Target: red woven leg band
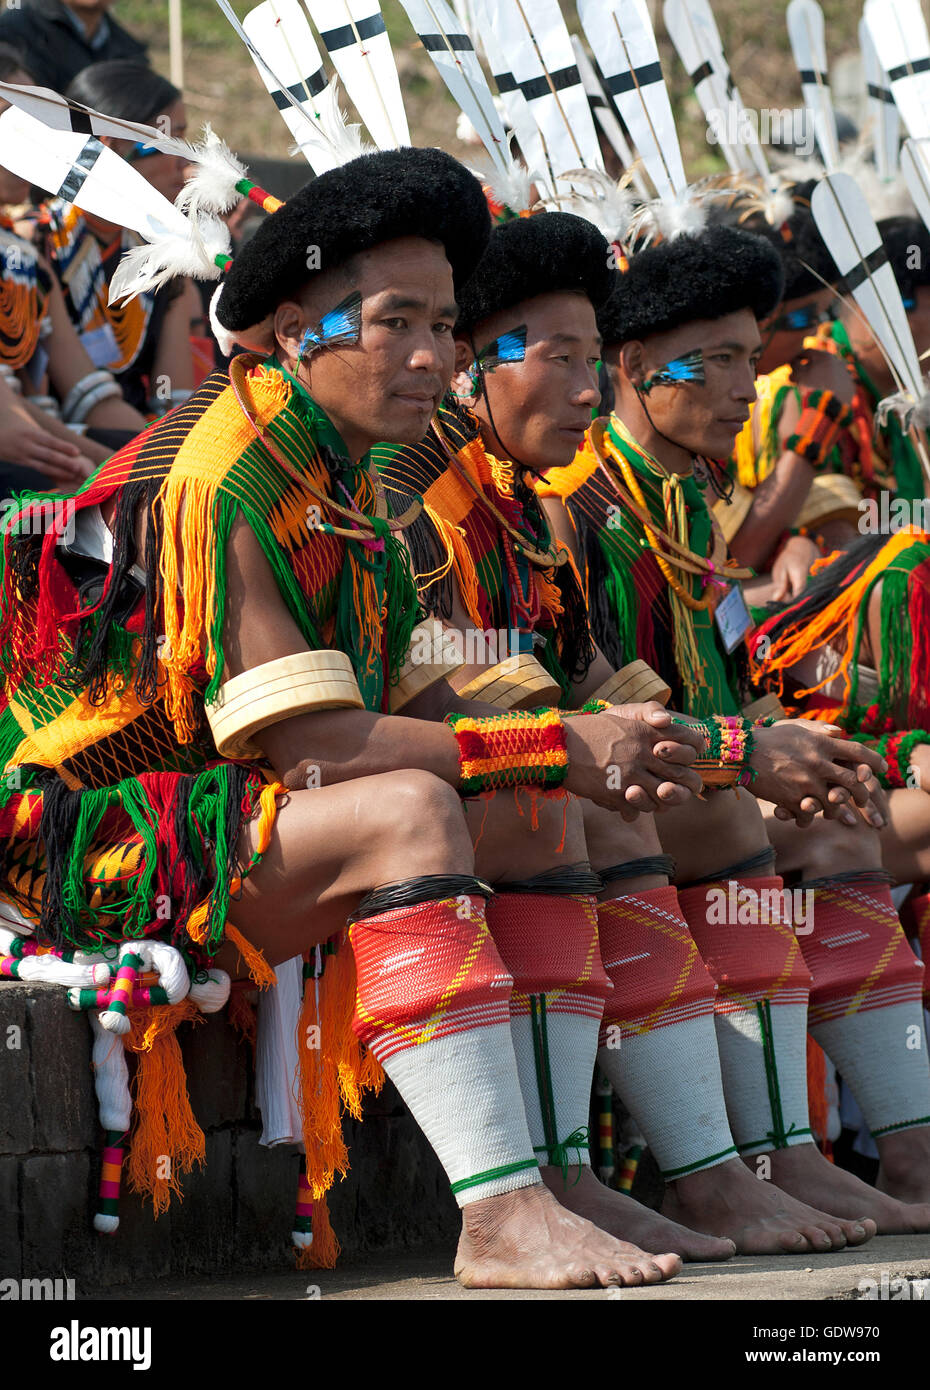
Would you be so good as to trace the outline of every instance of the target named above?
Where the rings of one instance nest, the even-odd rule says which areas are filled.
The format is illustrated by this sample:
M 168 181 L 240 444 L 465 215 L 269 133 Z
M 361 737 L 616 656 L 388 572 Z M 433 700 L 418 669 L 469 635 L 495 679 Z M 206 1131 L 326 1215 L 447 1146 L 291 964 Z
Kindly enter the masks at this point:
M 924 1006 L 930 1009 L 930 942 L 930 894 L 924 894 L 910 899 L 902 910 L 901 919 L 909 936 L 915 937 L 919 946 L 921 960 L 924 964 L 923 997 Z M 908 920 L 904 921 L 906 911 Z
M 840 1016 L 920 999 L 924 968 L 907 943 L 887 884 L 857 885 L 839 883 L 834 886 L 814 889 L 813 933 L 800 938 L 804 957 L 813 977 L 810 1002 L 809 1024 L 815 1025 Z
M 395 1053 L 453 1033 L 509 1022 L 512 981 L 495 948 L 486 920 L 484 899 L 475 896 L 424 903 L 413 908 L 396 909 L 356 922 L 350 930 L 358 981 L 354 1030 L 381 1062 Z
M 605 1007 L 602 1045 L 606 1039 L 607 1025 L 619 1025 L 622 1037 L 638 1035 L 714 1012 L 715 987 L 679 907 L 677 890 L 668 884 L 602 903 L 597 906 L 601 952 L 606 973 L 614 987 Z
M 598 942 L 597 908 L 594 897 L 507 893 L 502 889 L 488 903 L 488 922 L 501 957 L 514 979 L 514 1012 L 526 1011 L 526 996 L 546 994 L 548 1010 L 601 1018 L 604 1001 L 611 987 L 602 965 Z
M 719 1014 L 740 1011 L 765 999 L 777 1005 L 806 1004 L 811 980 L 791 922 L 770 919 L 781 914 L 782 879 L 778 876 L 758 876 L 735 881 L 721 881 L 678 890 L 679 903 L 706 967 L 719 987 L 714 1010 Z

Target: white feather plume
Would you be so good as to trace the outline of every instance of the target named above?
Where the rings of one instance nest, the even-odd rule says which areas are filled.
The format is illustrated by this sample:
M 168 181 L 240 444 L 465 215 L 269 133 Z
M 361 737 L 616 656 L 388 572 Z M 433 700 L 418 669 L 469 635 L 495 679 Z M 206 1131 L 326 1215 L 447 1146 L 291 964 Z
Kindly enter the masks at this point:
M 204 127 L 201 139 L 192 146 L 191 159 L 197 166 L 197 173 L 189 179 L 175 200 L 175 204 L 179 209 L 196 218 L 202 213 L 226 213 L 236 206 L 243 195 L 234 186 L 248 175 L 248 169 L 231 150 L 226 142 L 214 132 L 208 122 Z
M 672 240 L 683 234 L 697 234 L 706 226 L 707 210 L 700 198 L 696 200 L 691 189 L 686 189 L 673 199 L 654 199 L 637 207 L 630 220 L 628 235 L 632 244 L 641 241 L 643 248 L 655 239 Z
M 572 182 L 572 191 L 568 198 L 571 209 L 596 225 L 610 241 L 626 241 L 629 227 L 636 203 L 636 197 L 631 185 L 632 173 L 628 169 L 618 182 L 598 170 L 579 169 L 564 172 L 560 177 L 560 181 Z M 586 184 L 590 191 L 584 192 Z
M 930 389 L 916 398 L 908 390 L 901 390 L 886 397 L 879 401 L 874 411 L 874 422 L 876 430 L 884 424 L 889 414 L 896 415 L 905 431 L 912 429 L 926 429 L 930 423 Z M 930 388 L 930 376 L 924 379 L 924 384 Z
M 196 221 L 192 219 L 189 236 L 172 231 L 131 249 L 124 254 L 110 283 L 109 302 L 130 299 L 147 290 L 155 290 L 179 275 L 206 280 L 218 280 L 223 272 L 215 263 L 215 256 L 230 254 L 231 243 L 229 229 L 220 218 L 202 213 Z
M 322 172 L 324 168 L 337 167 L 363 154 L 371 152 L 375 148 L 361 138 L 361 125 L 348 123 L 347 114 L 340 106 L 338 78 L 334 76 L 317 98 L 313 115 L 317 129 L 308 123 L 305 136 L 292 148 L 291 153 L 302 153 L 317 173 Z M 318 167 L 313 156 L 325 158 L 326 162 Z

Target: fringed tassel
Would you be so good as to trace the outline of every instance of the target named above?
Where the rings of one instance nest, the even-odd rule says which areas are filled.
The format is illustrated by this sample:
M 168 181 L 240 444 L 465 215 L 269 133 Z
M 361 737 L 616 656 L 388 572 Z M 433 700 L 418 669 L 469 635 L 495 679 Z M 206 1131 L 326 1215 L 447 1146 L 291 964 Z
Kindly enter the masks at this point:
M 299 1270 L 335 1267 L 341 1248 L 330 1222 L 327 1200 L 325 1195 L 314 1200 L 312 1215 L 312 1244 L 298 1253 L 296 1265 Z
M 151 1197 L 155 1217 L 168 1208 L 172 1191 L 181 1197 L 180 1174 L 189 1172 L 195 1163 L 202 1166 L 205 1158 L 205 1137 L 190 1108 L 185 1072 L 175 1029 L 181 1022 L 203 1017 L 195 1004 L 186 998 L 181 1004 L 133 1012 L 131 1032 L 124 1039 L 125 1046 L 138 1056 L 133 1086 L 135 1123 L 131 1141 L 128 1171 L 130 1189 Z
M 225 930 L 226 938 L 236 947 L 242 960 L 245 964 L 252 980 L 257 987 L 265 989 L 276 985 L 276 977 L 273 969 L 266 960 L 261 950 L 253 946 L 232 923 L 227 921 Z
M 222 651 L 217 639 L 221 629 L 221 603 L 225 595 L 225 549 L 234 509 L 218 505 L 219 495 L 213 482 L 187 477 L 178 480 L 169 473 L 160 487 L 153 510 L 160 509 L 162 536 L 159 570 L 162 579 L 164 642 L 161 658 L 167 682 L 165 695 L 166 709 L 180 744 L 192 743 L 198 731 L 196 684 L 189 673 L 200 658 L 202 634 L 206 634 L 205 664 L 211 680 L 209 694 L 223 670 Z M 209 552 L 205 549 L 208 536 L 214 540 Z
M 254 1052 L 257 1041 L 257 1017 L 255 1007 L 248 997 L 248 993 L 254 986 L 249 982 L 235 980 L 232 984 L 228 1006 L 228 1019 L 241 1038 L 251 1046 Z
M 348 1168 L 348 1155 L 342 1132 L 341 1114 L 344 1107 L 355 1119 L 361 1119 L 362 1094 L 367 1088 L 379 1092 L 385 1076 L 377 1061 L 364 1049 L 352 1029 L 356 990 L 355 960 L 347 940 L 342 940 L 334 955 L 317 951 L 317 962 L 305 974 L 305 989 L 298 1036 L 303 1139 L 307 1156 L 307 1175 L 314 1202 L 325 1195 L 338 1171 L 343 1176 Z M 324 961 L 326 966 L 322 978 L 317 972 Z
M 825 1151 L 827 1142 L 829 1107 L 826 1091 L 826 1066 L 824 1052 L 809 1033 L 807 1039 L 807 1077 L 809 1120 L 810 1126 L 821 1150 Z

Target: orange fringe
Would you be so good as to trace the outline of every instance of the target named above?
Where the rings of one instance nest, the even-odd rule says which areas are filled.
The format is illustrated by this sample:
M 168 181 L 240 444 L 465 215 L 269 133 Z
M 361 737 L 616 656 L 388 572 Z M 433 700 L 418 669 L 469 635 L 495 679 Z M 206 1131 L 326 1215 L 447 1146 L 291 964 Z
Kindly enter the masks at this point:
M 179 1176 L 190 1171 L 195 1163 L 203 1165 L 205 1157 L 205 1137 L 191 1110 L 183 1062 L 176 1034 L 177 1025 L 185 1020 L 200 1021 L 204 1017 L 192 1000 L 186 999 L 179 1004 L 130 1010 L 131 1031 L 122 1038 L 127 1049 L 138 1056 L 133 1086 L 134 1121 L 127 1166 L 130 1189 L 151 1197 L 155 1217 L 168 1208 L 172 1192 L 183 1197 Z
M 236 947 L 249 972 L 250 977 L 261 990 L 277 985 L 277 978 L 273 969 L 266 960 L 262 951 L 252 945 L 232 923 L 227 920 L 225 928 L 225 938 Z
M 812 687 L 796 692 L 798 699 L 813 694 L 841 674 L 844 680 L 843 705 L 847 705 L 851 687 L 850 666 L 852 661 L 856 629 L 864 596 L 868 588 L 899 555 L 913 544 L 917 531 L 905 530 L 892 536 L 860 577 L 850 584 L 818 614 L 807 620 L 790 625 L 761 662 L 751 657 L 753 678 L 757 681 L 763 676 L 789 669 L 806 655 L 824 645 L 830 645 L 842 652 L 840 668 Z
M 252 987 L 245 982 L 233 982 L 228 1005 L 228 1015 L 229 1021 L 239 1034 L 254 1050 L 257 1040 L 257 1018 L 254 1006 L 247 996 L 247 991 Z
M 196 686 L 189 673 L 201 655 L 202 644 L 207 672 L 211 677 L 216 671 L 217 653 L 210 637 L 217 600 L 216 566 L 208 561 L 203 538 L 211 533 L 210 519 L 216 494 L 215 484 L 209 480 L 167 474 L 152 508 L 160 504 L 164 527 L 159 564 L 164 593 L 163 618 L 166 639 L 160 660 L 166 676 L 165 706 L 180 744 L 193 743 L 197 726 L 195 712 Z
M 313 1201 L 312 1228 L 313 1240 L 311 1246 L 299 1249 L 296 1259 L 297 1270 L 307 1270 L 319 1268 L 334 1268 L 341 1250 L 340 1244 L 331 1225 L 326 1198 L 323 1196 Z
M 348 1154 L 342 1132 L 341 1114 L 344 1108 L 356 1119 L 361 1119 L 362 1094 L 365 1089 L 380 1091 L 385 1075 L 373 1055 L 363 1049 L 351 1026 L 355 1008 L 356 980 L 354 957 L 347 939 L 342 938 L 335 955 L 325 956 L 325 973 L 316 985 L 311 979 L 306 982 L 297 1038 L 301 1095 L 301 1109 L 308 1181 L 314 1202 L 324 1197 L 338 1172 L 344 1176 L 348 1169 Z M 319 1047 L 308 1046 L 308 1041 L 318 1041 Z
M 827 1143 L 828 1103 L 826 1092 L 826 1070 L 824 1052 L 809 1033 L 807 1039 L 807 1082 L 810 1126 L 814 1133 L 816 1141 L 823 1151 Z
M 540 497 L 555 497 L 568 498 L 582 486 L 597 468 L 597 458 L 591 446 L 587 435 L 583 444 L 576 454 L 572 462 L 564 467 L 548 469 L 545 475 L 545 480 L 535 483 L 535 490 Z

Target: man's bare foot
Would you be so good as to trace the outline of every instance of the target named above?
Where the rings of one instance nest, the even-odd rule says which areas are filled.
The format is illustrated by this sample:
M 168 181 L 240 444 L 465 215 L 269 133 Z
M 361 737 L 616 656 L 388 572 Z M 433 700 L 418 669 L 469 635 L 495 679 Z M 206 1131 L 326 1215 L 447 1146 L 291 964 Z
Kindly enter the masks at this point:
M 455 1276 L 468 1288 L 579 1288 L 652 1284 L 673 1277 L 681 1268 L 681 1259 L 674 1253 L 653 1255 L 612 1237 L 563 1207 L 541 1183 L 468 1204 L 463 1208 L 463 1226 L 455 1263 Z
M 876 1233 L 874 1223 L 838 1219 L 794 1199 L 772 1182 L 757 1179 L 738 1158 L 687 1176 L 668 1186 L 662 1210 L 664 1214 L 687 1225 L 734 1241 L 739 1254 L 765 1254 L 821 1252 L 860 1244 Z
M 672 1250 L 686 1260 L 699 1261 L 728 1259 L 737 1251 L 733 1241 L 696 1232 L 674 1222 L 630 1197 L 606 1186 L 598 1180 L 588 1165 L 581 1165 L 581 1169 L 570 1167 L 567 1182 L 558 1167 L 545 1166 L 540 1169 L 544 1182 L 562 1206 L 587 1219 L 600 1229 L 621 1239 L 630 1238 L 646 1250 Z
M 892 1196 L 865 1183 L 851 1173 L 829 1162 L 812 1143 L 772 1152 L 772 1181 L 798 1199 L 808 1201 L 834 1216 L 847 1217 L 853 1215 L 871 1218 L 880 1234 L 924 1232 L 930 1230 L 930 1203 L 908 1205 Z M 922 1178 L 927 1182 L 926 1172 Z
M 926 1207 L 930 1200 L 930 1124 L 889 1134 L 877 1138 L 881 1163 L 876 1185 L 878 1190 L 906 1204 L 922 1204 Z

